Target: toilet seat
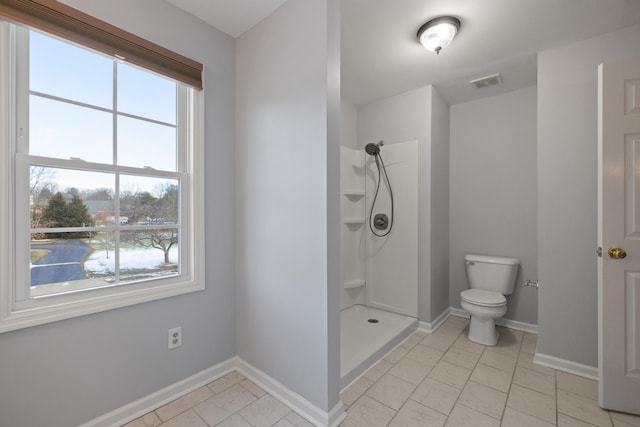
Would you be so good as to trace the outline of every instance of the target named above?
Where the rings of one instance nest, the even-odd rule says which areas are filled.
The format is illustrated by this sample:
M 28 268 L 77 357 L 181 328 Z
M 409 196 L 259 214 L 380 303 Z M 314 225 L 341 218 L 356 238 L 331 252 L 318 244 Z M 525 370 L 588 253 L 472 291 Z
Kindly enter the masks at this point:
M 497 307 L 502 306 L 506 304 L 506 299 L 504 295 L 500 293 L 481 289 L 468 289 L 461 292 L 461 299 L 467 303 L 481 306 L 490 307 Z

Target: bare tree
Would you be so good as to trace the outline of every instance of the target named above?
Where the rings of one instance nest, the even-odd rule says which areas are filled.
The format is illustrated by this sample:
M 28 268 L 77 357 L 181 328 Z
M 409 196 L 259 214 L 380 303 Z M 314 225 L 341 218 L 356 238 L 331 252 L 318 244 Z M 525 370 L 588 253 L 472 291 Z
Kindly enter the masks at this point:
M 81 195 L 84 200 L 89 200 L 112 201 L 114 198 L 114 193 L 113 189 L 109 188 L 98 188 L 96 189 L 92 189 L 88 190 L 86 189 L 81 192 Z
M 134 239 L 140 245 L 162 250 L 164 257 L 164 264 L 171 264 L 169 254 L 172 247 L 178 243 L 178 234 L 176 229 L 166 229 L 162 230 L 152 230 L 133 233 Z
M 120 237 L 126 241 L 134 242 L 140 246 L 154 248 L 162 251 L 164 256 L 164 264 L 170 264 L 169 254 L 172 247 L 179 243 L 178 228 L 166 227 L 178 223 L 178 211 L 179 192 L 177 185 L 164 185 L 155 189 L 159 197 L 148 192 L 143 192 L 127 196 L 127 202 L 137 222 L 154 227 L 149 229 L 123 232 Z
M 42 214 L 50 199 L 57 191 L 57 185 L 55 182 L 56 173 L 54 169 L 43 166 L 31 166 L 30 171 L 30 187 L 31 227 L 36 228 L 48 225 L 42 219 Z
M 30 194 L 37 196 L 42 189 L 47 187 L 51 187 L 56 174 L 55 170 L 51 168 L 43 166 L 34 166 L 32 165 L 30 169 Z

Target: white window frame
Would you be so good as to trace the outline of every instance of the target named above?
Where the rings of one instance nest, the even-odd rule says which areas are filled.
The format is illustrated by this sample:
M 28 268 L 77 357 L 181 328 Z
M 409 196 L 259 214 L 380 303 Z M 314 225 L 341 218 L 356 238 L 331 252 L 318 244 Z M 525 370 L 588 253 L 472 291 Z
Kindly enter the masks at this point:
M 205 288 L 204 193 L 204 90 L 189 89 L 179 102 L 184 103 L 178 111 L 185 111 L 188 118 L 184 164 L 186 176 L 182 179 L 180 213 L 181 223 L 180 234 L 181 246 L 180 255 L 181 263 L 179 275 L 155 280 L 83 290 L 79 292 L 24 299 L 25 291 L 31 283 L 25 283 L 24 270 L 28 258 L 23 252 L 29 253 L 24 236 L 24 215 L 18 215 L 19 202 L 27 208 L 25 214 L 28 219 L 28 203 L 24 204 L 26 184 L 16 177 L 17 162 L 22 162 L 26 156 L 17 154 L 17 109 L 16 70 L 17 58 L 15 50 L 17 33 L 16 25 L 0 19 L 0 265 L 0 333 L 164 298 L 202 290 Z

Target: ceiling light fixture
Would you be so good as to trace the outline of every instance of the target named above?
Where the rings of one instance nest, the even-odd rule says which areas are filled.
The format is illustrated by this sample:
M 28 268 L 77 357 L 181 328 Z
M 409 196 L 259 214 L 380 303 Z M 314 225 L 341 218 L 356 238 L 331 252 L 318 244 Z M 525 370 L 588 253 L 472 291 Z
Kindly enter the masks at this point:
M 421 26 L 417 33 L 417 37 L 421 44 L 427 49 L 435 52 L 439 54 L 441 50 L 449 45 L 456 35 L 460 28 L 460 20 L 451 16 L 441 16 L 430 20 Z

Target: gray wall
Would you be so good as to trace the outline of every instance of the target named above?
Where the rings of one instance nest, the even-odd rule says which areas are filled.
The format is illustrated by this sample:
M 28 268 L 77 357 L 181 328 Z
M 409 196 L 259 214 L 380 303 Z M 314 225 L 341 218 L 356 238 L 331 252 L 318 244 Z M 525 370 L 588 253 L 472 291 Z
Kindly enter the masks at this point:
M 327 249 L 328 253 L 326 290 L 327 302 L 324 308 L 327 314 L 326 349 L 328 360 L 325 376 L 328 382 L 326 409 L 330 411 L 338 405 L 342 406 L 340 399 L 341 381 L 340 318 L 342 283 L 341 260 L 341 211 L 342 190 L 340 181 L 341 161 L 341 151 L 340 147 L 341 139 L 341 99 L 340 0 L 327 0 L 325 7 L 327 12 L 327 51 L 326 55 L 327 85 L 327 129 L 326 148 L 327 156 L 326 165 L 327 175 L 326 179 L 327 217 Z
M 417 139 L 419 143 L 419 215 L 418 258 L 419 262 L 418 281 L 419 321 L 430 322 L 448 307 L 448 230 L 448 197 L 449 139 L 448 106 L 439 95 L 434 87 L 427 86 L 361 106 L 358 110 L 358 138 L 360 147 L 371 141 L 384 140 L 387 145 Z M 432 245 L 437 246 L 440 253 L 432 254 Z
M 536 185 L 536 87 L 530 87 L 505 94 L 451 106 L 450 232 L 450 303 L 452 307 L 460 307 L 460 292 L 468 287 L 465 274 L 464 257 L 466 253 L 512 256 L 522 260 L 514 292 L 508 299 L 508 310 L 505 318 L 533 324 L 537 324 L 537 296 L 535 288 L 521 286 L 524 279 L 537 279 L 537 249 Z
M 339 102 L 337 60 L 340 45 L 334 40 L 338 18 L 337 0 L 289 0 L 271 15 L 237 39 L 236 61 L 237 127 L 237 327 L 239 356 L 323 410 L 329 410 L 339 402 L 339 293 L 340 289 L 339 208 Z
M 597 260 L 595 254 L 597 242 L 597 66 L 601 63 L 640 57 L 640 25 L 556 49 L 541 52 L 538 56 L 538 178 L 539 273 L 540 284 L 538 352 L 592 366 L 597 366 Z
M 181 53 L 205 64 L 206 104 L 206 229 L 207 287 L 204 291 L 0 334 L 0 425 L 14 427 L 49 426 L 69 427 L 74 426 L 127 404 L 236 355 L 235 333 L 234 168 L 234 40 L 163 1 L 151 0 L 123 1 L 74 0 L 67 3 L 123 28 Z M 175 350 L 167 351 L 167 329 L 178 325 L 183 327 L 183 346 Z
M 449 308 L 449 257 L 450 235 L 449 225 L 450 221 L 449 199 L 450 195 L 449 175 L 450 171 L 450 107 L 440 95 L 437 89 L 432 87 L 431 130 L 431 248 L 431 320 Z
M 357 120 L 357 108 L 346 100 L 341 100 L 341 118 L 340 122 L 341 138 L 340 136 L 341 145 L 353 149 L 358 149 Z

